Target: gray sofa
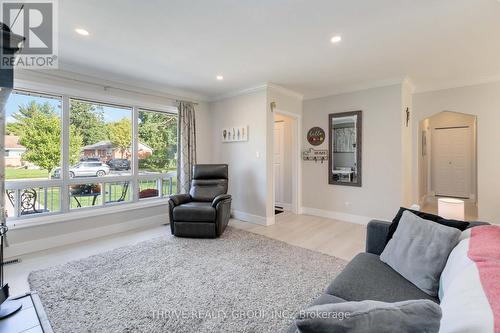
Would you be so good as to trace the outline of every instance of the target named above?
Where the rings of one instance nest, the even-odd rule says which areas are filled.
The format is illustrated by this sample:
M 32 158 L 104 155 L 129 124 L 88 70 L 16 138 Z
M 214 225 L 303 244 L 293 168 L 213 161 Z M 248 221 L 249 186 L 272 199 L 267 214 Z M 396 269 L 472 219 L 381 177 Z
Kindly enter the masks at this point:
M 372 300 L 386 302 L 395 302 L 418 299 L 429 299 L 439 304 L 439 299 L 428 295 L 403 277 L 378 258 L 383 251 L 391 222 L 372 220 L 367 227 L 366 252 L 360 253 L 353 258 L 322 294 L 309 305 L 315 305 L 353 301 Z M 290 333 L 298 331 L 294 323 L 287 331 Z M 471 222 L 469 227 L 486 224 L 482 222 Z

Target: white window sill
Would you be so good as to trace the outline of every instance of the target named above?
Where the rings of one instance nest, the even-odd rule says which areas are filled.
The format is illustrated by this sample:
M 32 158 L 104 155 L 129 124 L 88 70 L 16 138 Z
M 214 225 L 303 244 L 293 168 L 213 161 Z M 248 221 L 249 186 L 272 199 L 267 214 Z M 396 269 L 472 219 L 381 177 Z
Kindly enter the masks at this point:
M 37 217 L 7 221 L 7 225 L 10 230 L 22 229 L 57 223 L 61 223 L 84 218 L 95 217 L 112 214 L 114 213 L 159 206 L 168 205 L 168 198 L 153 198 L 149 199 L 144 199 L 141 202 L 117 204 L 106 207 L 94 209 L 87 209 L 83 208 L 79 210 L 72 211 L 68 213 L 64 213 L 45 215 Z

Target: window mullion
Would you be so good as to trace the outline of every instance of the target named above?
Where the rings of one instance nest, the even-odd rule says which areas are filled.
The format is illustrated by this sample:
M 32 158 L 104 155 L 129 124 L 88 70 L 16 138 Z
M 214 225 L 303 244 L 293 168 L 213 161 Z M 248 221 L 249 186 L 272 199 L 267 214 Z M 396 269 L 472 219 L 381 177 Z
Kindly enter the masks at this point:
M 62 105 L 62 160 L 61 171 L 62 185 L 60 198 L 61 210 L 64 213 L 69 212 L 70 208 L 69 188 L 68 179 L 69 181 L 70 151 L 70 100 L 68 96 L 63 96 Z
M 138 135 L 139 137 L 138 128 L 138 120 L 139 112 L 137 107 L 133 107 L 132 112 L 132 154 L 132 197 L 132 202 L 137 202 L 139 199 L 139 184 L 138 177 L 139 173 L 138 150 Z

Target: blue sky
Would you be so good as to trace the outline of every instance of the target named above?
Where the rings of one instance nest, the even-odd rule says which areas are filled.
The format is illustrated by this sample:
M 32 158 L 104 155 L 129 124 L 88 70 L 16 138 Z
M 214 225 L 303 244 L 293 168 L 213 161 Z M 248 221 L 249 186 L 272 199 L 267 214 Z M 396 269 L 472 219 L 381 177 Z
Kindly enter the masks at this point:
M 21 94 L 17 94 L 13 93 L 9 98 L 6 107 L 6 122 L 8 123 L 14 121 L 12 115 L 17 112 L 20 105 L 28 105 L 33 99 L 39 103 L 43 103 L 47 102 L 54 107 L 55 112 L 59 115 L 61 115 L 61 102 L 57 99 L 25 95 Z M 131 120 L 132 116 L 131 110 L 112 107 L 107 106 L 103 106 L 102 109 L 104 114 L 104 118 L 105 122 L 112 122 L 120 120 L 126 118 Z

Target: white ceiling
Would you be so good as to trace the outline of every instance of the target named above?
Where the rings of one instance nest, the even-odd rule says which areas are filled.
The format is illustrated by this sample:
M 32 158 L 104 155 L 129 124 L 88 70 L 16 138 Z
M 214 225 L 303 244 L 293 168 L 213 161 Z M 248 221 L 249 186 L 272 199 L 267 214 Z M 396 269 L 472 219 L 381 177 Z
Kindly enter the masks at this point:
M 59 42 L 60 68 L 133 85 L 164 90 L 173 87 L 199 93 L 209 98 L 268 82 L 272 82 L 304 94 L 306 98 L 401 81 L 406 76 L 410 76 L 418 90 L 434 89 L 500 79 L 500 2 L 496 0 L 259 0 L 246 1 L 226 0 L 197 1 L 189 0 L 150 1 L 128 0 L 59 0 Z M 73 32 L 77 26 L 87 29 L 91 35 L 86 38 Z M 329 39 L 339 33 L 343 39 L 339 44 L 331 44 Z M 215 80 L 217 74 L 225 75 L 223 81 Z

